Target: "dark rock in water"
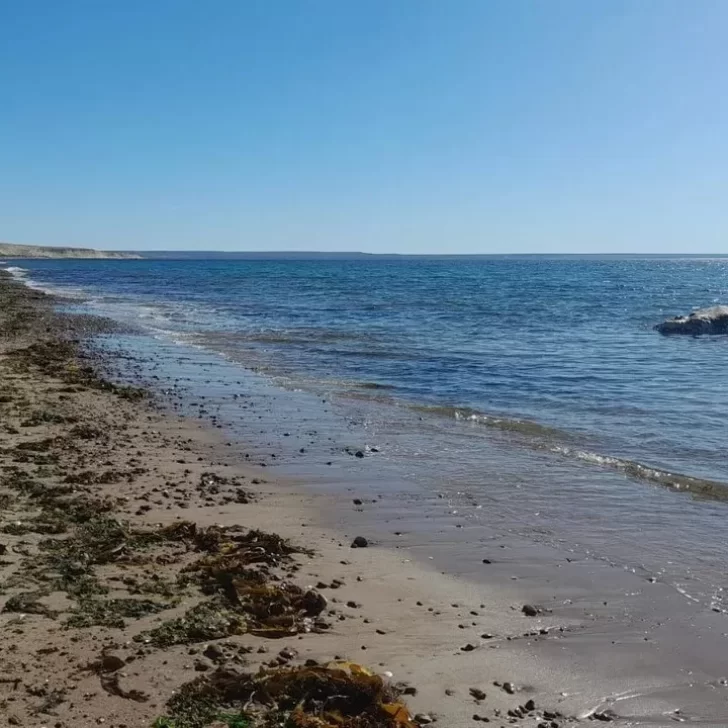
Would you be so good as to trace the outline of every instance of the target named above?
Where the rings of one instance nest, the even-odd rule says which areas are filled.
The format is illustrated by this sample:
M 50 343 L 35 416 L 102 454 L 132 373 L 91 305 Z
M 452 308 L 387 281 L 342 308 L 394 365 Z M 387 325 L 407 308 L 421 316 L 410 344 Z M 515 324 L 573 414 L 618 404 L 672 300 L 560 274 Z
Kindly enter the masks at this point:
M 591 717 L 595 720 L 606 722 L 612 722 L 618 717 L 616 713 L 609 709 L 601 712 L 597 712 L 593 713 Z
M 688 315 L 669 319 L 655 326 L 655 330 L 664 335 L 723 335 L 728 334 L 728 306 L 720 305 L 694 311 Z
M 472 697 L 476 700 L 481 701 L 486 699 L 486 693 L 482 690 L 478 688 L 470 688 L 469 692 Z
M 358 498 L 354 498 L 356 499 L 353 499 L 353 504 L 357 506 L 361 506 L 362 504 L 362 500 Z
M 522 607 L 522 613 L 527 616 L 532 617 L 538 616 L 542 612 L 539 608 L 529 604 L 527 604 Z
M 357 536 L 353 541 L 351 545 L 352 548 L 364 548 L 368 546 L 368 542 L 366 538 L 359 536 Z
M 354 453 L 355 457 L 360 458 L 364 458 L 364 456 L 365 456 L 363 451 L 359 450 Z

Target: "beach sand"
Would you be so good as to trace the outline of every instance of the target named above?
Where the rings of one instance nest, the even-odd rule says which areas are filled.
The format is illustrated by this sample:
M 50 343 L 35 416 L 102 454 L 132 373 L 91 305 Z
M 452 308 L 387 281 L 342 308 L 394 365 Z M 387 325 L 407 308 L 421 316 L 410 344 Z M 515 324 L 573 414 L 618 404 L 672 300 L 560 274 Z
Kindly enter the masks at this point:
M 135 389 L 108 384 L 77 342 L 111 324 L 102 320 L 54 314 L 52 299 L 2 275 L 0 279 L 0 497 L 1 501 L 0 694 L 5 724 L 25 726 L 148 726 L 171 711 L 167 703 L 182 685 L 222 667 L 253 674 L 262 664 L 299 665 L 307 661 L 352 660 L 407 688 L 404 699 L 419 722 L 453 727 L 479 724 L 559 727 L 583 720 L 668 726 L 697 714 L 722 690 L 718 674 L 697 674 L 676 682 L 675 667 L 687 653 L 695 621 L 712 618 L 676 606 L 669 625 L 650 619 L 650 606 L 658 591 L 645 598 L 624 588 L 639 581 L 603 565 L 568 564 L 557 554 L 544 554 L 540 562 L 519 556 L 514 540 L 506 564 L 484 564 L 480 556 L 454 574 L 405 539 L 397 549 L 375 529 L 371 503 L 354 504 L 351 493 L 314 492 L 293 478 L 271 478 L 266 468 L 247 465 L 238 448 L 229 447 L 220 431 L 162 411 Z M 285 538 L 302 552 L 273 558 L 266 572 L 273 587 L 288 582 L 327 598 L 326 610 L 306 621 L 295 619 L 285 636 L 245 633 L 158 647 L 153 632 L 212 596 L 193 579 L 183 589 L 177 577 L 206 554 L 190 535 L 178 539 L 168 527 L 183 522 L 194 524 L 194 533 L 215 533 L 214 526 L 259 529 Z M 699 725 L 726 725 L 714 707 L 700 714 Z M 462 577 L 467 570 L 490 569 L 488 579 Z M 356 535 L 372 541 L 365 549 L 350 547 Z M 128 600 L 145 600 L 144 614 L 134 613 Z M 666 592 L 659 598 L 665 603 L 676 596 Z M 633 631 L 625 633 L 627 611 Z M 523 609 L 527 593 L 533 609 Z

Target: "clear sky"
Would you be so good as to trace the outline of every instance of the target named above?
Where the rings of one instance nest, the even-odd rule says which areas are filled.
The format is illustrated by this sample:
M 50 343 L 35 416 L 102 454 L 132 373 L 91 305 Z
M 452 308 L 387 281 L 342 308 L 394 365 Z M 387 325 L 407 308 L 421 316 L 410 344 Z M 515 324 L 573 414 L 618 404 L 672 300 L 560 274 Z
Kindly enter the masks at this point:
M 0 241 L 126 249 L 355 250 L 374 252 L 728 252 L 728 0 L 0 0 Z

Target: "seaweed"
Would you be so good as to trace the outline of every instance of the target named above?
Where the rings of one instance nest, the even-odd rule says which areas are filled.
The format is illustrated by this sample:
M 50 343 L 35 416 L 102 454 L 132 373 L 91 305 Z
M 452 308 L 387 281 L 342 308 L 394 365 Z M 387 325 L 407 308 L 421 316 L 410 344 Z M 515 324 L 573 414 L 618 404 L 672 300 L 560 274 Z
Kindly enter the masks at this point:
M 347 662 L 335 662 L 324 666 L 316 665 L 270 669 L 262 668 L 257 674 L 239 673 L 221 667 L 209 675 L 202 676 L 184 685 L 167 703 L 170 715 L 158 719 L 154 724 L 157 728 L 202 728 L 224 715 L 229 719 L 245 721 L 242 725 L 271 727 L 284 725 L 293 728 L 411 728 L 415 726 L 405 705 L 399 701 L 399 692 L 379 676 L 358 664 Z
M 135 401 L 150 396 L 147 391 L 138 387 L 114 384 L 100 376 L 93 367 L 83 364 L 80 360 L 79 341 L 54 337 L 53 339 L 34 343 L 28 346 L 16 348 L 7 352 L 7 357 L 15 371 L 20 372 L 36 371 L 44 375 L 58 379 L 69 385 L 78 385 L 109 392 L 129 401 Z M 21 321 L 16 315 L 13 327 L 13 334 L 32 327 L 32 320 Z
M 152 594 L 164 597 L 168 599 L 178 600 L 181 593 L 184 593 L 184 586 L 177 581 L 164 578 L 156 574 L 152 574 L 150 578 L 142 581 L 131 578 L 124 579 L 124 583 L 128 590 L 132 594 Z
M 202 602 L 191 608 L 181 617 L 165 621 L 158 627 L 135 636 L 133 640 L 162 648 L 180 644 L 189 644 L 217 639 L 237 634 L 244 634 L 247 630 L 247 626 L 243 616 L 232 610 L 220 599 L 212 599 Z
M 150 614 L 155 614 L 169 607 L 154 601 L 128 598 L 120 598 L 101 600 L 94 598 L 86 598 L 79 601 L 78 607 L 71 612 L 71 616 L 65 622 L 64 627 L 84 628 L 95 626 L 103 626 L 113 628 L 123 628 L 125 624 L 125 618 L 139 619 Z
M 36 427 L 45 424 L 62 424 L 68 422 L 75 421 L 75 418 L 71 418 L 46 410 L 38 410 L 33 412 L 25 419 L 20 422 L 20 427 Z
M 39 599 L 47 595 L 47 592 L 39 591 L 23 592 L 10 597 L 6 602 L 3 608 L 2 612 L 14 613 L 35 614 L 55 618 L 55 613 L 49 608 L 41 603 Z

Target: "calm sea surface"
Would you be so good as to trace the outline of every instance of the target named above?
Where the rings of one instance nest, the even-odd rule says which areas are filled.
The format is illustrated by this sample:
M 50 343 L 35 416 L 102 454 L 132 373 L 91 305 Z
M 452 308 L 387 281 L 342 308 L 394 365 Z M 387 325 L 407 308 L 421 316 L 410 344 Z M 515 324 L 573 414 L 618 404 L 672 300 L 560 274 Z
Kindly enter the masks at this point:
M 281 398 L 298 396 L 296 407 L 327 399 L 332 420 L 327 429 L 332 446 L 373 447 L 378 463 L 427 489 L 452 487 L 454 493 L 466 493 L 465 503 L 487 500 L 489 516 L 540 538 L 574 542 L 601 556 L 657 573 L 708 606 L 722 601 L 725 553 L 724 524 L 728 515 L 728 461 L 725 448 L 728 437 L 728 337 L 661 337 L 651 328 L 663 318 L 715 303 L 728 303 L 728 259 L 495 258 L 465 259 L 25 261 L 12 263 L 33 284 L 85 297 L 82 306 L 133 324 L 148 335 L 146 344 L 171 360 L 185 352 L 189 378 L 201 392 L 212 380 L 195 374 L 195 363 L 219 361 L 215 376 L 229 383 L 250 370 Z M 219 405 L 222 421 L 235 420 L 237 401 Z M 685 490 L 707 494 L 709 498 L 693 499 Z M 486 519 L 482 508 L 466 517 Z

